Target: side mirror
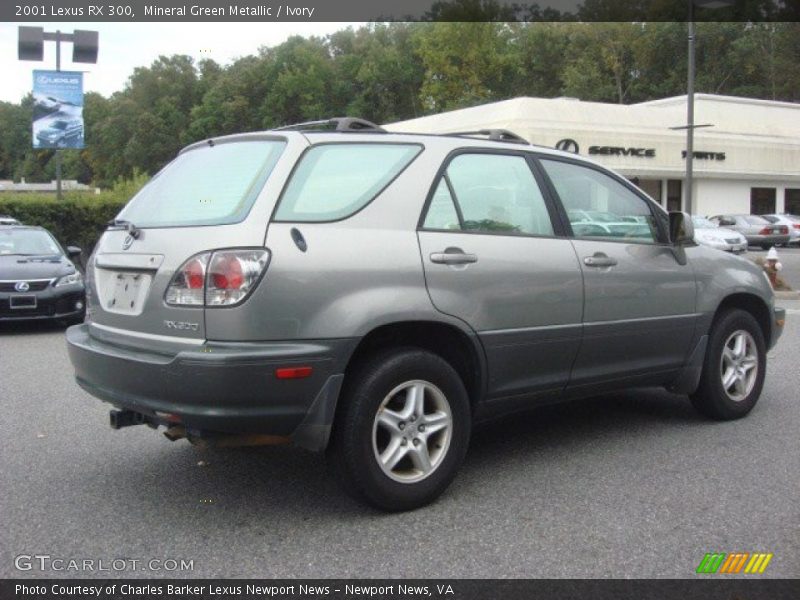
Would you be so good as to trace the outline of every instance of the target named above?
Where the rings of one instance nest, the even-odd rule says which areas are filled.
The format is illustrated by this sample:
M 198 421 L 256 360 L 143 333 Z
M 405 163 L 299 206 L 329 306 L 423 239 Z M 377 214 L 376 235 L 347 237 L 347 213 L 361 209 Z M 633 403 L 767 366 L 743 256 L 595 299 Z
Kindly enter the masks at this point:
M 82 253 L 82 248 L 75 246 L 67 246 L 66 251 L 67 249 L 67 254 L 70 259 L 79 258 Z
M 684 212 L 676 212 L 669 212 L 669 225 L 670 242 L 676 246 L 682 246 L 694 242 L 694 227 L 690 215 Z

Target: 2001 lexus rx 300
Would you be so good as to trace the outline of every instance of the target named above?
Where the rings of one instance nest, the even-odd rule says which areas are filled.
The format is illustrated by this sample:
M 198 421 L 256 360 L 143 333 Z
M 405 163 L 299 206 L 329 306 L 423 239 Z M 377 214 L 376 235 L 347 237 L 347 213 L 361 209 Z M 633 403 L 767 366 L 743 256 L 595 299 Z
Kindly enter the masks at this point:
M 87 267 L 89 322 L 68 329 L 68 345 L 78 384 L 115 407 L 111 422 L 115 427 L 143 423 L 167 426 L 170 437 L 290 441 L 307 448 L 327 451 L 348 491 L 386 510 L 410 509 L 432 501 L 449 485 L 465 455 L 473 424 L 503 412 L 629 387 L 660 386 L 688 395 L 699 411 L 717 420 L 744 417 L 758 401 L 766 372 L 766 353 L 781 336 L 784 316 L 762 271 L 747 261 L 694 243 L 690 217 L 681 213 L 668 214 L 627 180 L 584 158 L 528 144 L 506 131 L 440 136 L 389 133 L 361 120 L 339 119 L 333 132 L 314 124 L 207 140 L 187 147 L 130 201 L 97 245 Z M 596 230 L 572 225 L 570 215 L 596 210 L 633 226 Z

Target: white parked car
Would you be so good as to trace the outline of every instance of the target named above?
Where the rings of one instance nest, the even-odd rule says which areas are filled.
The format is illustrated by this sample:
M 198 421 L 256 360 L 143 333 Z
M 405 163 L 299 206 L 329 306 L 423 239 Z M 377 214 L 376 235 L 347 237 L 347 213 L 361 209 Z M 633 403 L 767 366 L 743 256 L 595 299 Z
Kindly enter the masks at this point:
M 696 243 L 737 254 L 746 252 L 748 245 L 747 239 L 740 233 L 734 230 L 721 227 L 704 217 L 698 216 L 692 216 L 692 220 L 694 227 L 694 239 Z

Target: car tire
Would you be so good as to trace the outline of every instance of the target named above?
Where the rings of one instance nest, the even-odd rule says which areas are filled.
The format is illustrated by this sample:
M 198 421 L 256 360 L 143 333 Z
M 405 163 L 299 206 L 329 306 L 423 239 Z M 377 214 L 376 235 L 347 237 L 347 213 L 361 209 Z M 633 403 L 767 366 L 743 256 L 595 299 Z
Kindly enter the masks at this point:
M 724 312 L 716 318 L 711 330 L 700 382 L 697 390 L 690 396 L 694 407 L 705 416 L 718 420 L 732 420 L 746 416 L 753 408 L 758 400 L 763 387 L 766 369 L 766 347 L 762 330 L 753 315 L 741 309 L 732 309 Z
M 417 348 L 401 348 L 379 353 L 357 366 L 346 378 L 327 455 L 345 490 L 354 497 L 386 511 L 401 511 L 415 509 L 434 501 L 451 483 L 467 451 L 471 429 L 471 409 L 465 386 L 455 369 L 439 355 Z
M 769 250 L 772 246 L 772 244 L 761 244 L 760 247 L 764 250 Z

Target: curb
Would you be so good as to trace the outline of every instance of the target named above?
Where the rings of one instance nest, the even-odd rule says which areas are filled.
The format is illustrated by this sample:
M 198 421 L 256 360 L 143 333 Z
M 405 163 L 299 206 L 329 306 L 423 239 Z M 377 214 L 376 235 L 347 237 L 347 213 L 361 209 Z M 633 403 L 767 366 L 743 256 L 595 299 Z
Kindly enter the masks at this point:
M 776 299 L 789 300 L 800 300 L 800 291 L 775 291 L 774 294 Z

